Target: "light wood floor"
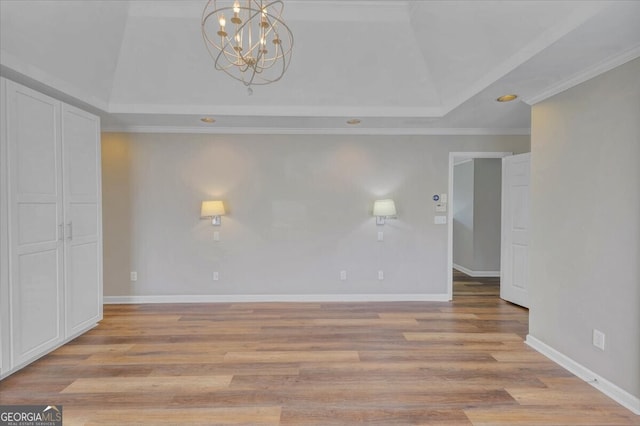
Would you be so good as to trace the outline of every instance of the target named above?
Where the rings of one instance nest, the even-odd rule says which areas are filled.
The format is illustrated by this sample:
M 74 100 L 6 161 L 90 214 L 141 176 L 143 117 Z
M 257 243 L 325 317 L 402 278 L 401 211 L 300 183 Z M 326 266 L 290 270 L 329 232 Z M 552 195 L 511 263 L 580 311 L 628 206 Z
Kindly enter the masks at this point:
M 105 305 L 105 319 L 98 327 L 0 383 L 0 404 L 62 404 L 65 424 L 218 424 L 347 425 L 351 424 L 496 425 L 639 425 L 639 418 L 522 343 L 528 327 L 528 311 L 498 299 L 498 281 L 487 279 L 484 284 L 457 273 L 453 303 L 269 303 L 229 304 Z

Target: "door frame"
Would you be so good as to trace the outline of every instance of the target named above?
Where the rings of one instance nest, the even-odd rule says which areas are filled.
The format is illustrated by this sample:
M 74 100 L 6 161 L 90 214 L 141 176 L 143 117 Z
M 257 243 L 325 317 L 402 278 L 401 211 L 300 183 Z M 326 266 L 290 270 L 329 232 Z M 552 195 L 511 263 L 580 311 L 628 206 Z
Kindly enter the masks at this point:
M 453 299 L 453 214 L 452 208 L 454 191 L 453 187 L 454 171 L 454 167 L 457 161 L 464 160 L 468 160 L 476 158 L 494 158 L 499 159 L 513 155 L 513 152 L 449 152 L 448 198 L 447 215 L 447 291 L 448 301 Z

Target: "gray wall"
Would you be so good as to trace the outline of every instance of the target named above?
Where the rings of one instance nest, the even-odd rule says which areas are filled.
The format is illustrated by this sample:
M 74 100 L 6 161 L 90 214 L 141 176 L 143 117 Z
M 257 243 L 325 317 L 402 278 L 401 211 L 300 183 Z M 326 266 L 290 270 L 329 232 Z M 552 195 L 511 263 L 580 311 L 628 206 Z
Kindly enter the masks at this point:
M 454 166 L 453 221 L 453 260 L 454 264 L 467 270 L 482 275 L 500 272 L 501 202 L 501 159 L 485 158 L 477 158 L 467 162 Z
M 452 207 L 453 211 L 453 261 L 454 265 L 458 265 L 471 270 L 474 269 L 475 260 L 474 257 L 474 163 L 472 159 L 463 163 L 454 166 Z
M 474 263 L 474 271 L 500 271 L 501 223 L 501 183 L 502 159 L 485 159 L 479 158 L 474 160 Z
M 531 289 L 530 334 L 635 396 L 640 396 L 640 168 L 640 58 L 626 64 L 538 104 L 532 108 L 532 146 L 530 278 Z M 595 327 L 606 334 L 606 348 L 604 352 L 592 346 L 592 331 Z
M 447 294 L 447 226 L 433 224 L 434 209 L 433 194 L 446 192 L 449 151 L 529 151 L 529 136 L 381 136 L 125 134 L 103 134 L 104 282 L 105 296 L 148 295 L 218 295 L 393 294 Z M 228 210 L 220 228 L 211 227 L 210 221 L 198 219 L 201 200 L 223 198 Z M 392 197 L 398 207 L 398 218 L 379 228 L 370 213 L 374 199 Z M 378 229 L 384 230 L 384 243 L 375 242 Z M 129 282 L 129 271 L 138 271 L 138 282 Z M 348 271 L 348 281 L 339 281 L 339 270 Z M 384 269 L 385 281 L 377 281 L 377 270 Z M 213 241 L 213 231 L 220 231 L 220 242 Z M 211 280 L 214 270 L 220 273 L 220 281 Z

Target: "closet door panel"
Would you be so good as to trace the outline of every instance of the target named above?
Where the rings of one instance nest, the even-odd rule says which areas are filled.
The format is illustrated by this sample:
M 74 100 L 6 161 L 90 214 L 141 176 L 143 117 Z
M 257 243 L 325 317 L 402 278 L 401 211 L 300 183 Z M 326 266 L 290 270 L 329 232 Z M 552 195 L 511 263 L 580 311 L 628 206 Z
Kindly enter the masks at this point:
M 18 256 L 18 269 L 16 273 L 18 281 L 14 282 L 13 313 L 13 349 L 16 365 L 45 351 L 59 342 L 61 337 L 59 320 L 60 312 L 58 300 L 60 299 L 58 275 L 59 265 L 59 251 L 54 247 L 53 249 L 44 251 L 40 250 L 29 253 L 23 253 Z
M 74 203 L 81 200 L 94 203 L 98 203 L 99 185 L 99 122 L 97 117 L 67 105 L 63 105 L 63 133 L 65 180 L 65 196 L 68 202 Z
M 8 124 L 13 131 L 10 140 L 13 150 L 16 169 L 14 177 L 16 178 L 16 194 L 20 196 L 51 196 L 51 201 L 56 202 L 59 195 L 59 153 L 58 126 L 59 102 L 40 94 L 18 86 L 8 85 L 16 88 L 11 92 L 9 109 L 11 116 Z
M 57 206 L 55 202 L 47 203 L 35 203 L 23 202 L 18 204 L 17 209 L 18 232 L 17 237 L 19 246 L 23 247 L 33 244 L 41 244 L 50 243 L 57 244 L 58 232 L 58 221 Z
M 72 260 L 69 264 L 71 268 L 67 270 L 67 305 L 69 308 L 67 311 L 67 330 L 70 336 L 86 326 L 90 326 L 99 321 L 98 317 L 101 312 L 102 302 L 96 293 L 97 284 L 96 281 L 96 270 L 98 270 L 98 247 L 97 243 L 75 244 L 66 251 Z
M 85 239 L 88 241 L 95 241 L 98 230 L 98 221 L 99 213 L 97 210 L 98 207 L 96 203 L 81 203 L 79 202 L 70 204 L 67 214 L 68 217 L 73 218 L 73 223 L 72 236 L 74 240 Z
M 62 341 L 63 337 L 62 321 L 63 303 L 63 245 L 60 225 L 63 220 L 60 137 L 60 102 L 19 85 L 7 82 L 7 105 L 8 199 L 10 291 L 10 317 L 12 365 L 16 366 L 44 353 Z
M 97 117 L 67 105 L 63 105 L 63 149 L 65 202 L 65 223 L 69 232 L 66 236 L 65 251 L 66 278 L 65 283 L 66 313 L 65 326 L 67 337 L 83 332 L 102 318 L 102 271 L 100 165 L 99 122 Z

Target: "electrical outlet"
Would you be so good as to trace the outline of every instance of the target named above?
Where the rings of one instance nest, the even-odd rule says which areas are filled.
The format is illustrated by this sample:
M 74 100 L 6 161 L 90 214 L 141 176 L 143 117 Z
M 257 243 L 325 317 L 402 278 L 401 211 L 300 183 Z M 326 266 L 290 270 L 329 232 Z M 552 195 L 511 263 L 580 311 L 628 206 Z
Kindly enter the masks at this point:
M 378 280 L 384 280 L 384 272 L 381 270 L 379 270 L 378 273 Z
M 593 329 L 593 345 L 603 351 L 605 350 L 605 334 L 597 329 Z
M 377 236 L 377 241 L 381 242 L 384 241 L 384 235 L 383 231 L 378 231 Z
M 215 271 L 217 272 L 213 272 L 213 281 L 218 281 L 219 279 L 219 272 Z
M 345 281 L 347 280 L 347 272 L 346 270 L 342 270 L 341 272 L 340 270 L 340 280 Z
M 220 236 L 219 231 L 214 231 L 213 236 L 213 240 L 216 241 L 220 241 Z
M 137 281 L 138 276 L 136 271 L 131 271 L 130 274 L 130 281 L 134 282 Z

